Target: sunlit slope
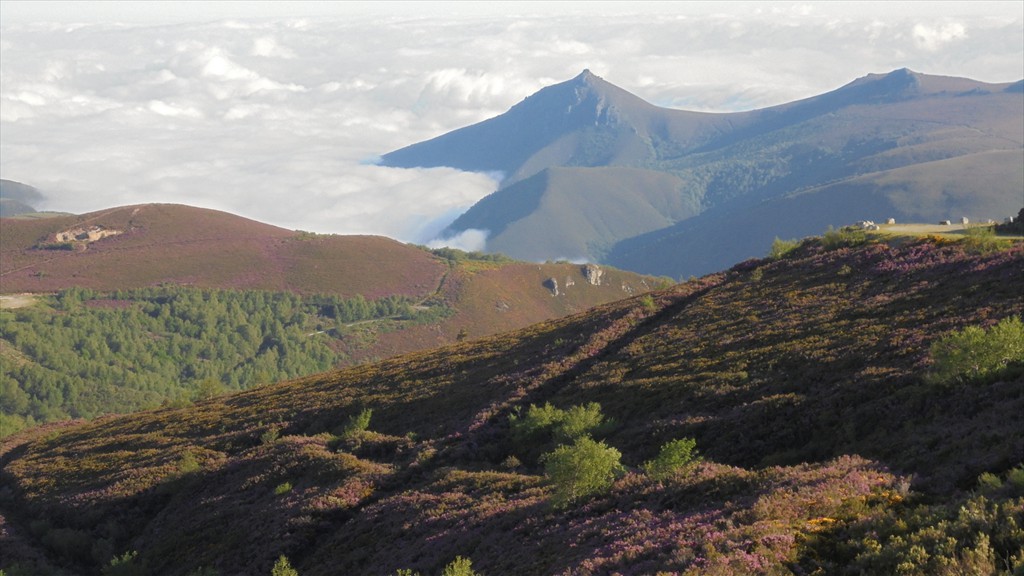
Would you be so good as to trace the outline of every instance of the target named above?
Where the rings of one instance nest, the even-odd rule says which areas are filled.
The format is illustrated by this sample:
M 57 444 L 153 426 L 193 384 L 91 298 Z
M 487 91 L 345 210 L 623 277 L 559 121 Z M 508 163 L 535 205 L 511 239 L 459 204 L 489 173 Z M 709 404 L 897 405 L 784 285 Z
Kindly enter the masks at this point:
M 1022 462 L 1024 397 L 1019 368 L 985 379 L 943 385 L 927 379 L 931 343 L 964 326 L 987 326 L 1023 313 L 1024 245 L 989 252 L 983 245 L 922 240 L 893 246 L 844 237 L 809 241 L 778 260 L 748 261 L 727 271 L 527 329 L 218 398 L 181 410 L 163 410 L 38 431 L 7 440 L 1 450 L 3 482 L 12 489 L 0 504 L 27 564 L 33 550 L 46 550 L 49 563 L 98 572 L 102 559 L 137 550 L 133 563 L 157 574 L 190 574 L 204 565 L 225 574 L 265 572 L 282 553 L 304 574 L 389 574 L 405 567 L 434 575 L 457 555 L 472 557 L 475 570 L 497 574 L 592 574 L 622 571 L 702 573 L 713 571 L 892 574 L 896 562 L 926 562 L 883 535 L 896 533 L 917 543 L 917 526 L 960 537 L 950 549 L 928 548 L 952 562 L 1009 560 L 1015 552 L 1009 521 L 1024 520 L 1019 501 L 1001 479 Z M 562 409 L 595 401 L 615 423 L 598 437 L 621 452 L 627 471 L 610 489 L 567 509 L 553 508 L 537 446 L 519 446 L 510 434 L 509 415 L 548 402 Z M 639 468 L 668 440 L 693 436 L 706 462 L 656 481 Z M 984 472 L 993 475 L 969 519 L 957 517 L 964 495 Z M 373 410 L 367 431 L 344 435 L 345 424 L 366 408 Z M 949 522 L 939 525 L 933 514 L 948 514 Z

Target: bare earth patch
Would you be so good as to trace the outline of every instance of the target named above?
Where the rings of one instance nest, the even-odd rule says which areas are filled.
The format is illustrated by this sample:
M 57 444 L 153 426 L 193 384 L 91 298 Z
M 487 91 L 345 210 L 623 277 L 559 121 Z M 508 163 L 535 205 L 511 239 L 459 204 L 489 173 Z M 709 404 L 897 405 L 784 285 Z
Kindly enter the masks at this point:
M 964 234 L 966 229 L 964 225 L 958 223 L 949 225 L 937 224 L 904 224 L 880 225 L 881 230 L 886 232 L 900 234 L 920 235 L 937 234 Z
M 35 303 L 36 295 L 32 294 L 14 294 L 10 295 L 0 295 L 0 309 L 15 309 L 29 306 Z
M 964 225 L 958 222 L 949 225 L 941 224 L 910 223 L 906 224 L 879 224 L 880 232 L 896 235 L 920 236 L 931 235 L 946 235 L 960 237 L 966 235 L 967 229 L 973 226 L 989 226 L 987 225 Z M 1021 236 L 1014 236 L 1002 234 L 998 237 L 1011 240 L 1021 238 Z

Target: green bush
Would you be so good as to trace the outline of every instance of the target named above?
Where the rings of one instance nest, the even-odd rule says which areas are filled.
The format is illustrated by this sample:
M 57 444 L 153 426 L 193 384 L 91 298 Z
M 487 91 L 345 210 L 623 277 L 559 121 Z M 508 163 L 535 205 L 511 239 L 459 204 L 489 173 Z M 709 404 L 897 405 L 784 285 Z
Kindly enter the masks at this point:
M 477 576 L 475 572 L 472 569 L 472 563 L 470 559 L 457 556 L 454 560 L 445 567 L 442 573 L 442 576 Z
M 270 445 L 276 443 L 280 436 L 280 428 L 276 426 L 271 426 L 262 433 L 261 432 L 260 438 L 261 444 L 266 445 Z
M 578 405 L 565 410 L 556 408 L 549 403 L 539 407 L 531 404 L 524 417 L 515 414 L 510 417 L 513 438 L 519 446 L 533 445 L 550 440 L 560 443 L 572 442 L 582 437 L 605 432 L 613 423 L 605 420 L 598 403 L 592 402 L 584 406 Z
M 949 333 L 932 344 L 929 351 L 934 365 L 925 380 L 940 384 L 949 384 L 961 381 L 969 381 L 997 374 L 1013 365 L 1019 366 L 1024 363 L 1024 325 L 1018 317 L 1008 317 L 988 329 L 970 325 L 962 330 Z
M 621 453 L 616 449 L 586 437 L 581 437 L 573 445 L 564 445 L 541 457 L 545 467 L 545 474 L 555 487 L 552 503 L 556 508 L 563 508 L 587 496 L 607 491 L 612 485 L 615 479 L 625 471 L 621 463 Z
M 645 310 L 649 312 L 653 312 L 657 310 L 657 305 L 652 296 L 648 294 L 642 295 L 639 301 L 641 305 Z
M 119 557 L 115 556 L 110 562 L 102 571 L 103 576 L 143 576 L 149 573 L 138 561 L 137 557 L 138 553 L 135 551 L 128 551 Z
M 298 572 L 291 566 L 289 560 L 282 554 L 272 568 L 271 576 L 298 576 Z
M 769 258 L 778 260 L 782 258 L 800 246 L 800 241 L 796 240 L 783 240 L 777 237 L 776 237 L 771 246 L 769 253 Z
M 836 230 L 831 225 L 821 238 L 822 245 L 825 249 L 829 250 L 862 244 L 867 241 L 867 235 L 863 230 L 847 227 Z
M 996 236 L 996 232 L 993 226 L 980 225 L 968 227 L 965 231 L 965 236 L 962 241 L 966 249 L 972 253 L 985 254 L 995 252 L 1009 245 L 1008 241 L 1001 239 Z
M 677 471 L 697 461 L 696 440 L 689 438 L 684 438 L 671 441 L 662 446 L 658 455 L 655 459 L 644 464 L 643 468 L 649 476 L 657 480 L 662 480 L 668 478 Z
M 343 438 L 351 438 L 359 434 L 368 430 L 372 415 L 372 409 L 367 408 L 360 411 L 359 414 L 350 416 L 348 421 L 343 428 L 340 436 Z

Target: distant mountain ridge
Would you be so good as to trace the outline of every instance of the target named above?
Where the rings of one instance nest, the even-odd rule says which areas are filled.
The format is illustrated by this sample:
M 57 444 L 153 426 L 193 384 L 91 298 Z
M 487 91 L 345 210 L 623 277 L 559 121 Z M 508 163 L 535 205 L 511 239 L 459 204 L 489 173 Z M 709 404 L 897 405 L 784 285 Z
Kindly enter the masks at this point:
M 0 179 L 0 217 L 9 217 L 36 212 L 35 205 L 43 199 L 43 195 L 34 187 L 13 180 Z
M 1000 218 L 1017 213 L 1024 183 L 1024 95 L 1021 82 L 992 84 L 961 78 L 926 75 L 903 69 L 884 74 L 870 74 L 825 94 L 774 107 L 738 113 L 713 114 L 658 108 L 586 71 L 571 80 L 542 89 L 502 115 L 384 155 L 381 162 L 389 167 L 446 166 L 472 171 L 503 172 L 502 188 L 477 203 L 450 226 L 449 234 L 473 228 L 489 231 L 488 249 L 531 260 L 565 257 L 607 262 L 623 268 L 676 277 L 711 272 L 748 257 L 763 254 L 772 238 L 814 234 L 861 219 L 933 220 L 964 216 L 976 219 Z M 738 235 L 727 223 L 733 219 L 751 223 Z

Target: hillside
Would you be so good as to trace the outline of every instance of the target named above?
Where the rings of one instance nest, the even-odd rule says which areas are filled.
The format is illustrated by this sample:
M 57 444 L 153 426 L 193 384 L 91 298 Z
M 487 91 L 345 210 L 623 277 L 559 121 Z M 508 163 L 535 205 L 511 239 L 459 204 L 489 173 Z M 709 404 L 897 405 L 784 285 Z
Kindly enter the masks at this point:
M 985 242 L 930 240 L 877 243 L 848 232 L 805 241 L 774 259 L 748 261 L 720 273 L 525 329 L 204 401 L 193 406 L 35 429 L 0 444 L 3 557 L 0 565 L 95 573 L 113 557 L 118 569 L 164 574 L 266 574 L 282 554 L 303 574 L 393 574 L 401 568 L 435 575 L 456 556 L 468 557 L 483 574 L 883 574 L 992 573 L 1024 565 L 1024 356 L 1018 351 L 1008 366 L 988 375 L 940 380 L 931 346 L 973 326 L 1000 326 L 1023 314 L 1024 243 L 997 250 Z M 545 478 L 563 430 L 558 408 L 619 453 L 625 468 L 610 487 L 558 506 L 561 488 Z M 703 459 L 656 475 L 659 446 L 692 437 Z M 534 418 L 546 402 L 547 425 Z
M 325 293 L 347 297 L 361 295 L 370 300 L 392 295 L 443 301 L 458 311 L 463 300 L 475 310 L 442 331 L 449 339 L 463 327 L 474 337 L 576 312 L 648 288 L 654 279 L 606 268 L 601 283 L 589 283 L 582 267 L 566 263 L 534 264 L 435 253 L 382 237 L 323 235 L 282 229 L 218 211 L 175 205 L 145 205 L 124 207 L 77 216 L 58 217 L 42 220 L 6 220 L 0 228 L 2 293 L 47 293 L 75 286 L 100 291 L 142 288 L 163 284 L 184 285 L 202 288 L 273 290 L 307 294 Z M 545 283 L 551 277 L 572 285 L 554 298 Z M 63 239 L 71 231 L 80 236 L 92 234 L 95 239 Z M 426 347 L 449 341 L 443 337 L 433 339 Z
M 607 268 L 589 268 L 566 263 L 530 264 L 448 250 L 431 251 L 380 237 L 318 235 L 281 229 L 225 213 L 175 205 L 143 205 L 41 220 L 4 220 L 0 230 L 0 291 L 6 294 L 37 293 L 38 297 L 21 296 L 15 309 L 0 301 L 0 436 L 39 422 L 124 412 L 186 402 L 216 390 L 244 390 L 252 386 L 518 328 L 648 290 L 665 281 Z
M 826 94 L 770 108 L 737 113 L 707 114 L 655 107 L 587 71 L 572 80 L 543 89 L 500 116 L 382 156 L 387 166 L 449 166 L 472 171 L 499 171 L 506 175 L 499 190 L 479 202 L 450 226 L 452 233 L 472 228 L 490 231 L 488 249 L 525 259 L 569 257 L 605 262 L 627 269 L 676 278 L 709 273 L 761 254 L 774 237 L 814 234 L 860 220 L 935 221 L 966 216 L 973 220 L 1002 219 L 1017 212 L 1024 183 L 1024 96 L 1019 83 L 989 84 L 968 79 L 926 75 L 904 69 L 865 76 Z M 743 222 L 743 234 L 736 234 L 733 220 Z

